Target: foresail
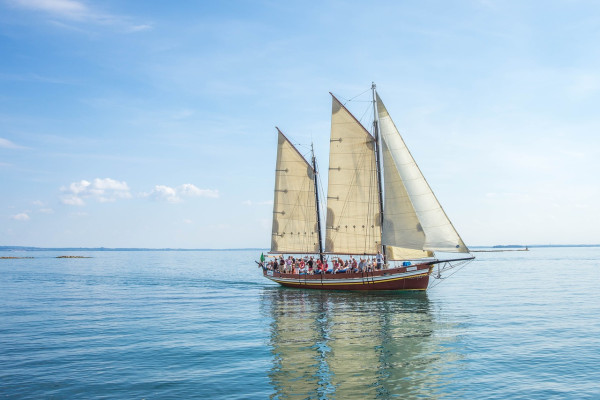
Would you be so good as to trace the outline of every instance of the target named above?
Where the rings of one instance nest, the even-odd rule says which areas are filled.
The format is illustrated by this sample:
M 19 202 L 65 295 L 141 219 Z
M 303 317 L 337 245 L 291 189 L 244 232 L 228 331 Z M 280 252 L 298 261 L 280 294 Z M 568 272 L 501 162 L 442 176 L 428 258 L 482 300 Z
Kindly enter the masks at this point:
M 435 251 L 452 252 L 470 252 L 467 248 L 446 215 L 405 144 L 381 100 L 377 94 L 377 104 L 380 130 L 383 145 L 385 174 L 385 203 L 383 243 L 395 246 Z
M 421 226 L 418 218 L 395 164 L 389 148 L 386 141 L 383 141 L 382 148 L 384 172 L 385 194 L 383 243 L 416 250 L 422 250 L 425 244 L 425 235 Z
M 386 249 L 387 260 L 391 261 L 396 260 L 416 260 L 424 258 L 433 257 L 434 255 L 433 251 L 428 251 L 406 248 L 399 247 L 388 245 Z
M 397 246 L 387 245 L 386 250 L 388 260 L 395 260 L 418 259 L 433 256 L 433 252 L 422 250 L 425 243 L 425 236 L 415 211 L 397 170 L 386 142 L 382 141 L 382 148 L 385 189 L 384 226 L 382 243 L 387 244 L 393 244 Z
M 276 166 L 271 252 L 276 253 L 319 253 L 317 226 L 317 215 L 315 199 L 315 175 L 313 169 L 278 128 L 278 146 Z
M 348 254 L 375 254 L 379 249 L 381 240 L 380 229 L 380 212 L 378 199 L 376 166 L 374 150 L 375 140 L 365 129 L 336 98 L 332 96 L 332 111 L 327 206 L 325 252 Z

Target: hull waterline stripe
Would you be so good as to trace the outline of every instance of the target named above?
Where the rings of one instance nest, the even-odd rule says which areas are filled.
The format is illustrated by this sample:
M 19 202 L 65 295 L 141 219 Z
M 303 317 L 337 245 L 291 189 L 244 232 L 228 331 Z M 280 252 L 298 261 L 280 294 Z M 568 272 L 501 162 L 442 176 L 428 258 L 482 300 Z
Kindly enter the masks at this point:
M 367 281 L 363 281 L 363 277 L 359 278 L 340 280 L 305 280 L 301 278 L 297 279 L 291 278 L 278 278 L 267 276 L 268 279 L 281 284 L 298 284 L 306 286 L 315 286 L 319 287 L 329 285 L 373 285 L 380 283 L 395 281 L 406 279 L 411 279 L 424 277 L 429 275 L 429 272 L 419 272 L 415 274 L 404 274 L 400 276 L 388 278 L 378 277 L 379 279 L 369 277 Z

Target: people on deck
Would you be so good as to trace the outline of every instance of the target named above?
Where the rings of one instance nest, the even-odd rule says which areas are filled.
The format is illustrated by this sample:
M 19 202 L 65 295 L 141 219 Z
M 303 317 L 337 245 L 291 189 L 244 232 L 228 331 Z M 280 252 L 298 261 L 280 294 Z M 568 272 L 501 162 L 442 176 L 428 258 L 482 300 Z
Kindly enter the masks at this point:
M 299 257 L 279 255 L 280 256 L 271 256 L 269 261 L 265 260 L 258 263 L 260 267 L 266 270 L 276 271 L 281 273 L 288 274 L 314 275 L 325 274 L 354 273 L 365 273 L 380 270 L 384 267 L 384 258 L 379 250 L 375 256 L 360 258 L 356 258 L 351 255 L 345 260 L 338 256 L 331 257 L 331 260 L 325 259 L 322 261 L 319 257 L 309 256 Z
M 315 264 L 316 264 L 315 274 L 319 274 L 323 273 L 323 265 L 320 259 L 317 259 Z
M 358 267 L 356 259 L 354 259 L 351 255 L 350 260 L 350 265 L 352 272 L 357 273 L 358 271 Z
M 283 255 L 280 255 L 278 262 L 279 265 L 278 266 L 279 271 L 283 272 L 285 267 L 285 261 Z
M 364 258 L 362 258 L 361 257 L 360 262 L 358 265 L 359 272 L 363 273 L 366 269 L 366 262 Z

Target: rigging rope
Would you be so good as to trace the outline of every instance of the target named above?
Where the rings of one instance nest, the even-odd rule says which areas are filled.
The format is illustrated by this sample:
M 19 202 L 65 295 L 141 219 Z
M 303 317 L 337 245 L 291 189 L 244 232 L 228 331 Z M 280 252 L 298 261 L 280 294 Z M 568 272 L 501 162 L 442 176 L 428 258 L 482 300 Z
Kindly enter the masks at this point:
M 365 110 L 362 114 L 360 118 L 356 118 L 359 122 L 363 123 L 363 120 L 369 111 L 371 111 L 371 105 L 373 102 L 371 99 L 367 100 L 354 100 L 357 98 L 372 90 L 373 89 L 369 88 L 368 89 L 348 99 L 345 98 L 340 96 L 340 97 L 343 101 L 342 105 L 345 106 L 349 103 L 351 102 L 356 103 L 369 103 L 369 107 L 368 105 Z M 355 115 L 357 114 L 353 113 L 351 114 Z
M 371 88 L 368 88 L 368 89 L 353 97 L 349 99 L 345 99 L 345 102 L 343 103 L 344 107 L 348 102 L 354 101 L 357 97 L 364 95 L 367 92 L 371 91 Z M 359 102 L 366 102 L 364 101 L 356 101 Z
M 444 280 L 449 278 L 458 272 L 467 265 L 473 261 L 473 259 L 469 259 L 471 260 L 465 260 L 458 263 L 450 269 L 453 269 L 458 268 L 453 272 L 449 275 L 444 278 L 434 276 L 434 278 L 438 279 L 438 281 L 430 286 L 428 290 L 431 290 L 437 286 Z M 449 264 L 452 266 L 451 262 L 446 262 Z

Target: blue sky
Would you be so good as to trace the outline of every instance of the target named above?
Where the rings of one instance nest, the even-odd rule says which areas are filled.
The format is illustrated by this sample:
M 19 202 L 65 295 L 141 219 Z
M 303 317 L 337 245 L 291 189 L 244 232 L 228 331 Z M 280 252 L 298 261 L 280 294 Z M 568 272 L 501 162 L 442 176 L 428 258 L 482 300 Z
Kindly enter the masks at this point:
M 375 81 L 381 96 L 428 181 L 467 245 L 600 243 L 600 217 L 600 4 L 592 1 L 371 1 L 255 1 L 197 2 L 46 0 L 0 0 L 0 245 L 210 248 L 269 247 L 277 125 L 305 152 L 312 140 L 322 169 L 326 171 L 331 105 L 329 91 L 346 100 L 364 91 Z M 367 103 L 353 102 L 348 105 L 360 118 Z

